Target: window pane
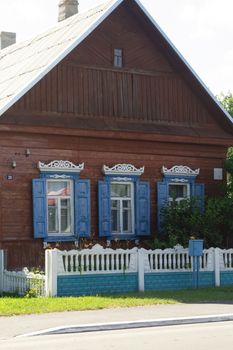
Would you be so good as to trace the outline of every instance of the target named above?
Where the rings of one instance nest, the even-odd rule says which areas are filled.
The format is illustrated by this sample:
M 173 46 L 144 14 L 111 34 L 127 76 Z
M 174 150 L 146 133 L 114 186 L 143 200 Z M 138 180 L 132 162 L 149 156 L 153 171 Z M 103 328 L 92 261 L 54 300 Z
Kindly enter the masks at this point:
M 66 199 L 61 199 L 61 232 L 70 233 L 71 231 L 71 207 L 70 198 Z
M 47 198 L 48 208 L 47 206 L 48 214 L 48 233 L 53 234 L 58 234 L 72 233 L 73 227 L 73 207 L 72 202 L 73 196 L 71 192 L 72 188 L 72 182 L 68 180 L 63 180 L 59 181 L 53 180 L 47 180 Z
M 111 197 L 130 197 L 131 195 L 131 186 L 128 184 L 116 184 L 112 183 L 111 186 Z
M 131 211 L 131 201 L 123 201 L 123 232 L 127 232 L 131 233 L 132 231 L 132 226 Z
M 173 184 L 169 185 L 169 197 L 172 198 L 176 199 L 177 198 L 186 198 L 187 196 L 187 185 L 180 185 Z
M 121 68 L 123 65 L 123 50 L 121 49 L 114 49 L 114 67 L 116 67 Z
M 56 199 L 48 199 L 48 232 L 53 233 L 58 232 L 58 204 Z
M 111 216 L 112 232 L 115 233 L 119 233 L 120 231 L 120 201 L 118 200 L 112 200 L 111 203 Z
M 47 192 L 48 196 L 70 196 L 71 192 L 70 186 L 70 182 L 66 181 L 48 181 Z

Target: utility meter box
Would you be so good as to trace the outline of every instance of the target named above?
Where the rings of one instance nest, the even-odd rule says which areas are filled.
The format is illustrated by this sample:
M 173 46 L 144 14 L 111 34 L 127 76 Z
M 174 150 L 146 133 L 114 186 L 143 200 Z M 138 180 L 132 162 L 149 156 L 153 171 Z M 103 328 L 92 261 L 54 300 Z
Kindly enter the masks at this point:
M 193 257 L 202 256 L 203 254 L 203 240 L 189 240 L 189 256 L 195 256 Z

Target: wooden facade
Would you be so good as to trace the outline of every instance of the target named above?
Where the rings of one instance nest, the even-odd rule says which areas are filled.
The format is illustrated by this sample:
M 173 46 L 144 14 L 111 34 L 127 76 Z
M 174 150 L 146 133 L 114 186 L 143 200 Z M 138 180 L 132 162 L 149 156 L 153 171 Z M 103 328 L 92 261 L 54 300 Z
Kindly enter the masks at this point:
M 180 62 L 159 33 L 154 30 L 149 21 L 133 1 L 124 1 L 105 21 L 9 109 L 3 114 L 0 124 L 0 167 L 1 175 L 0 192 L 0 247 L 8 252 L 8 268 L 43 266 L 43 240 L 35 240 L 33 236 L 32 197 L 32 179 L 39 177 L 37 165 L 40 160 L 46 163 L 56 159 L 68 160 L 76 164 L 85 162 L 85 168 L 80 177 L 91 180 L 91 239 L 85 240 L 87 244 L 100 241 L 98 234 L 98 219 L 97 182 L 103 178 L 102 169 L 104 164 L 112 166 L 119 163 L 132 164 L 138 167 L 145 166 L 145 171 L 141 179 L 150 182 L 151 222 L 151 235 L 153 239 L 157 235 L 156 222 L 156 183 L 162 179 L 161 170 L 162 166 L 186 165 L 193 169 L 201 168 L 197 181 L 205 184 L 207 196 L 218 194 L 221 182 L 213 179 L 213 168 L 223 168 L 228 146 L 232 145 L 232 126 L 222 118 L 212 100 Z M 123 68 L 113 68 L 113 56 L 114 48 L 121 48 L 123 52 Z M 60 247 L 74 247 L 73 243 L 60 243 Z M 16 168 L 12 168 L 12 161 L 16 161 Z M 123 241 L 121 246 L 127 246 L 128 242 Z M 26 154 L 26 150 L 30 150 L 30 155 Z

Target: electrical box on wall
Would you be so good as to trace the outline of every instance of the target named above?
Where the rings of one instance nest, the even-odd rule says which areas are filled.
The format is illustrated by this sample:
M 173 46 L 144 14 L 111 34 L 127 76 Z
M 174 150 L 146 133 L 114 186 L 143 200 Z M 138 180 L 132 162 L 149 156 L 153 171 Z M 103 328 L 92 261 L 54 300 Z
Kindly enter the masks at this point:
M 223 168 L 214 168 L 214 180 L 223 180 Z

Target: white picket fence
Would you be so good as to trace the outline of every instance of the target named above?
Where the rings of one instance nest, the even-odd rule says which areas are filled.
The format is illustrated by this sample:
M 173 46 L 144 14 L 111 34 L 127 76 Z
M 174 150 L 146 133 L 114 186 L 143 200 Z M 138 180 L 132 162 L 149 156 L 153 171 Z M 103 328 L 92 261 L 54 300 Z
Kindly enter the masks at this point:
M 68 274 L 72 273 L 91 274 L 114 273 L 120 273 L 129 271 L 132 272 L 137 272 L 137 255 L 138 249 L 136 248 L 126 250 L 120 249 L 115 250 L 109 249 L 104 249 L 101 245 L 96 245 L 91 249 L 85 249 L 81 251 L 74 250 L 68 251 L 57 251 L 57 256 L 58 274 Z
M 0 293 L 5 293 L 16 294 L 22 296 L 26 294 L 29 290 L 33 290 L 37 296 L 45 296 L 45 275 L 41 274 L 37 274 L 30 272 L 26 267 L 21 271 L 8 271 L 4 269 L 4 251 L 0 249 Z
M 44 296 L 45 294 L 45 276 L 40 274 L 35 274 L 31 272 L 30 273 L 27 269 L 23 269 L 23 271 L 16 272 L 14 271 L 10 271 L 4 270 L 3 273 L 3 292 L 8 293 L 14 294 L 21 295 L 21 296 L 27 294 L 28 291 L 34 289 L 37 296 Z
M 48 261 L 51 261 L 51 256 L 56 257 L 56 265 L 57 275 L 84 274 L 118 273 L 124 272 L 125 273 L 138 272 L 138 255 L 143 256 L 143 263 L 145 272 L 191 271 L 193 267 L 193 258 L 189 256 L 188 249 L 186 249 L 181 246 L 177 246 L 171 249 L 167 249 L 163 250 L 159 249 L 153 250 L 140 249 L 136 248 L 126 250 L 120 249 L 114 250 L 110 248 L 105 249 L 101 246 L 97 244 L 92 248 L 79 251 L 75 250 L 68 251 L 52 250 L 47 251 Z M 212 271 L 214 266 L 214 247 L 208 250 L 204 250 L 203 256 L 199 258 L 200 271 Z M 228 252 L 227 253 L 227 261 L 229 261 Z
M 104 248 L 97 244 L 93 248 L 80 250 L 62 251 L 56 249 L 50 250 L 46 250 L 45 263 L 45 275 L 31 273 L 26 269 L 20 272 L 8 271 L 4 270 L 3 257 L 3 251 L 0 250 L 0 292 L 16 293 L 23 296 L 28 290 L 35 288 L 37 295 L 55 296 L 57 291 L 57 277 L 67 275 L 80 275 L 126 273 L 138 272 L 138 289 L 144 291 L 144 273 L 177 272 L 192 271 L 193 267 L 193 258 L 189 256 L 188 250 L 181 246 L 177 246 L 171 249 L 159 250 L 161 249 L 150 250 L 134 248 L 125 250 L 121 249 L 114 250 L 110 248 Z M 215 275 L 215 285 L 220 286 L 220 271 L 233 271 L 233 249 L 223 250 L 216 248 L 211 248 L 203 251 L 203 256 L 199 258 L 200 271 L 214 271 Z
M 55 249 L 46 251 L 46 295 L 51 295 L 55 296 L 57 292 L 57 277 L 67 275 L 83 275 L 115 273 L 126 273 L 138 272 L 138 290 L 144 291 L 144 277 L 145 273 L 179 272 L 192 271 L 194 262 L 192 257 L 189 256 L 188 250 L 179 245 L 171 249 L 159 250 L 161 249 L 151 250 L 142 249 L 135 248 L 126 250 L 120 249 L 114 250 L 110 248 L 104 248 L 97 244 L 93 248 L 81 250 L 62 251 Z M 211 248 L 203 251 L 203 256 L 199 258 L 200 272 L 211 271 L 215 273 L 215 285 L 220 286 L 220 271 L 233 271 L 233 249 L 226 250 L 222 250 L 218 248 Z

